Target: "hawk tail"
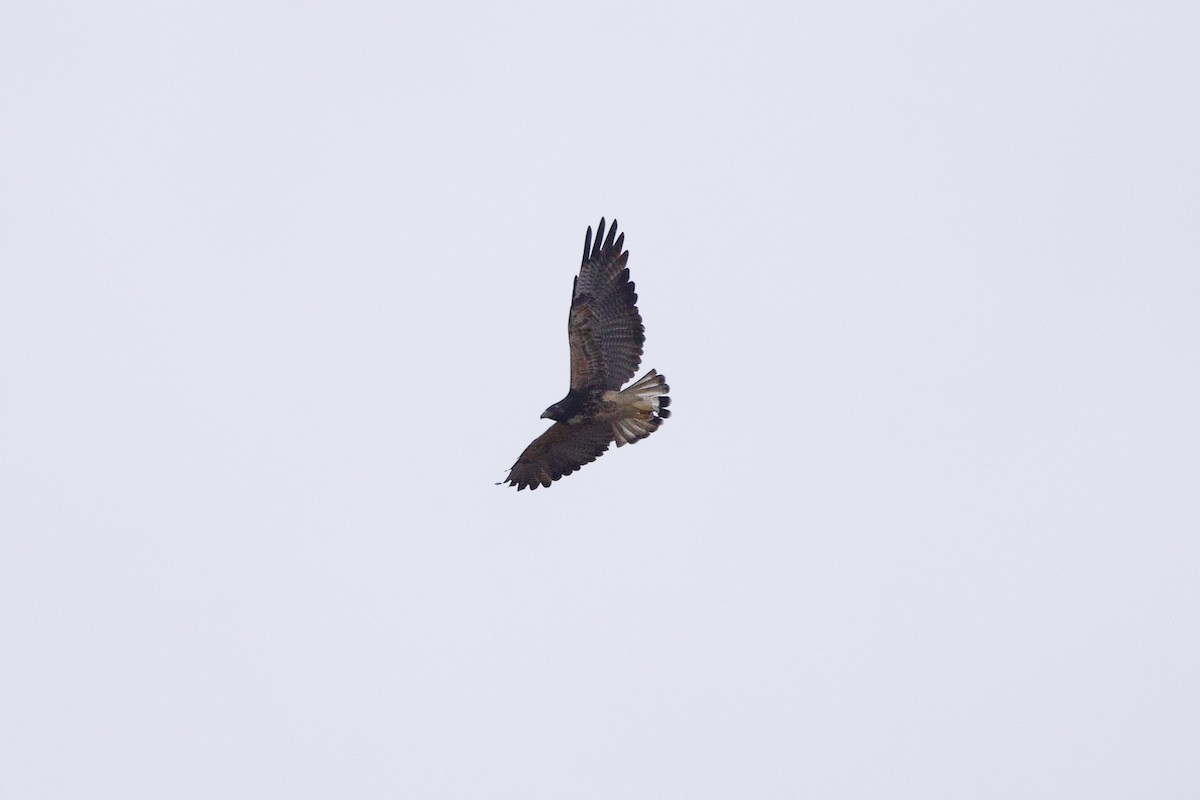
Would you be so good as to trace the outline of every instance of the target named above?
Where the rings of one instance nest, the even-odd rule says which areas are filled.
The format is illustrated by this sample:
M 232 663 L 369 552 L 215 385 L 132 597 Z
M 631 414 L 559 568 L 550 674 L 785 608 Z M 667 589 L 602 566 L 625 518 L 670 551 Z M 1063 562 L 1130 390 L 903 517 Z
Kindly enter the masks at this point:
M 619 393 L 620 402 L 629 409 L 629 414 L 613 422 L 613 430 L 617 446 L 633 443 L 647 437 L 661 425 L 670 415 L 670 398 L 668 394 L 670 388 L 664 377 L 652 369 L 643 377 Z

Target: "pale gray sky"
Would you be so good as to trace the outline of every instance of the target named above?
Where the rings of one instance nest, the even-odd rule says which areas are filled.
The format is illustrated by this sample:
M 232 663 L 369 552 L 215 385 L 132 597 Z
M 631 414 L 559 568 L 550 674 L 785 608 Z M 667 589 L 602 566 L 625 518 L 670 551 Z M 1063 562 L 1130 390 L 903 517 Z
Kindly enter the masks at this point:
M 776 4 L 118 3 L 11 3 L 0 26 L 0 720 L 0 796 L 7 798 L 1179 798 L 1200 796 L 1200 63 L 1196 3 Z M 567 388 L 566 310 L 586 226 L 619 218 L 648 331 L 645 363 L 670 379 L 675 414 L 660 431 L 535 494 L 492 485 L 546 424 L 537 416 Z

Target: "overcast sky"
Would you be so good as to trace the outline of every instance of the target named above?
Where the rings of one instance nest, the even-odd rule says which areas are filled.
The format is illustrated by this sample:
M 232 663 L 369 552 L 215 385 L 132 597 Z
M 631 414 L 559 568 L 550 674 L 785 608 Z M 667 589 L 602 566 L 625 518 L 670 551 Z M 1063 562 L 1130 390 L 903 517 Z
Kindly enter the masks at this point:
M 1179 798 L 1200 796 L 1200 18 L 1195 2 L 593 4 L 20 2 L 6 5 L 0 30 L 0 796 L 7 798 Z M 586 228 L 602 216 L 620 220 L 647 330 L 646 361 L 671 381 L 674 416 L 657 432 L 536 493 L 495 487 L 567 388 L 566 314 Z

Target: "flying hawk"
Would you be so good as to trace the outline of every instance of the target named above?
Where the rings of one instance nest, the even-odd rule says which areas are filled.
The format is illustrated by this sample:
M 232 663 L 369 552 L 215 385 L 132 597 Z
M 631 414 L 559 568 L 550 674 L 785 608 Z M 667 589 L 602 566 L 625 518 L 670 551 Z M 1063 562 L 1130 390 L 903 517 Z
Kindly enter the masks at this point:
M 669 415 L 669 387 L 664 377 L 653 369 L 622 391 L 621 387 L 634 375 L 640 364 L 645 337 L 643 322 L 636 306 L 637 295 L 626 264 L 630 253 L 623 251 L 624 233 L 617 237 L 617 220 L 605 235 L 605 221 L 601 218 L 593 247 L 592 228 L 587 229 L 582 265 L 574 283 L 568 325 L 570 356 L 570 389 L 566 396 L 540 415 L 556 422 L 524 450 L 504 481 L 520 489 L 544 487 L 600 457 L 614 440 L 618 447 L 648 437 Z

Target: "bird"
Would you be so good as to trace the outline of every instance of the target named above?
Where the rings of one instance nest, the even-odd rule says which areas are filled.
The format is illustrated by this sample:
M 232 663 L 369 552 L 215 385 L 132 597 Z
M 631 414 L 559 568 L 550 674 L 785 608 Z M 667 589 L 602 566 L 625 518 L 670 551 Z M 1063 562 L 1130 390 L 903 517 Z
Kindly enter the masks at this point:
M 639 369 L 645 340 L 644 325 L 636 304 L 638 297 L 627 266 L 629 254 L 624 248 L 624 233 L 617 235 L 618 223 L 615 218 L 606 233 L 606 221 L 601 217 L 594 240 L 590 225 L 586 232 L 582 264 L 574 280 L 568 322 L 570 361 L 569 391 L 563 399 L 548 407 L 540 416 L 555 423 L 527 446 L 502 482 L 521 489 L 545 487 L 600 457 L 614 440 L 618 447 L 649 437 L 671 415 L 669 387 L 664 376 L 652 369 L 625 389 L 621 388 Z

